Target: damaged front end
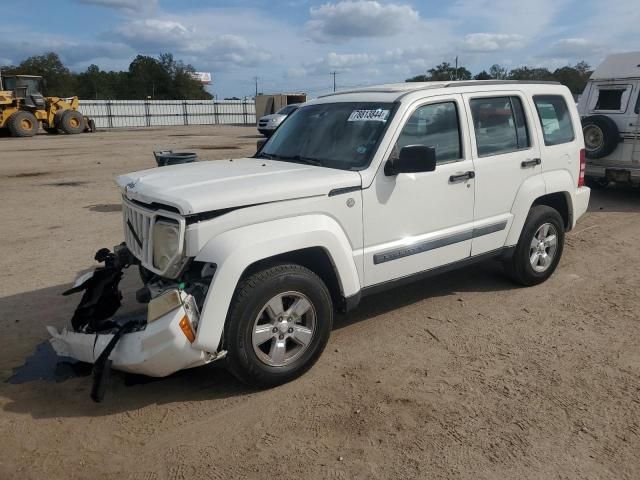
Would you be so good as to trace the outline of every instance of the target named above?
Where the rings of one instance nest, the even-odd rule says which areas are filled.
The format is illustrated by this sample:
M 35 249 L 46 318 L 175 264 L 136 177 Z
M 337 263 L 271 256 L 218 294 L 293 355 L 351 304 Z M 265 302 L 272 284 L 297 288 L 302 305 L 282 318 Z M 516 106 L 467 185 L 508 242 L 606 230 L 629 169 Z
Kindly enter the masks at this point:
M 193 348 L 201 309 L 216 266 L 209 264 L 191 264 L 178 279 L 172 280 L 160 277 L 142 269 L 145 285 L 136 294 L 138 301 L 148 304 L 146 317 L 119 318 L 113 316 L 121 306 L 122 296 L 118 286 L 123 276 L 123 270 L 139 263 L 123 242 L 111 252 L 107 249 L 100 249 L 95 256 L 95 260 L 104 265 L 80 277 L 71 288 L 62 295 L 84 292 L 81 300 L 71 319 L 71 329 L 64 328 L 60 331 L 54 327 L 47 327 L 52 337 L 50 341 L 57 354 L 94 364 L 91 398 L 99 403 L 104 397 L 106 384 L 112 367 L 118 370 L 157 377 L 166 376 L 179 370 L 205 364 L 216 359 L 215 355 Z

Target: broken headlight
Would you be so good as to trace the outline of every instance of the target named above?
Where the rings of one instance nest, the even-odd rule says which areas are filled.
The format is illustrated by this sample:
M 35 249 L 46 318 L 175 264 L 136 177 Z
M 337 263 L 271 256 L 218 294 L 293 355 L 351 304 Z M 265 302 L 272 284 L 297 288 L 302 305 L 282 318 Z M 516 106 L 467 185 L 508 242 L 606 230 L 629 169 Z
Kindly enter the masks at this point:
M 177 222 L 165 218 L 157 220 L 153 228 L 153 263 L 154 267 L 160 270 L 165 270 L 169 265 L 176 255 L 179 249 L 180 235 L 180 228 Z

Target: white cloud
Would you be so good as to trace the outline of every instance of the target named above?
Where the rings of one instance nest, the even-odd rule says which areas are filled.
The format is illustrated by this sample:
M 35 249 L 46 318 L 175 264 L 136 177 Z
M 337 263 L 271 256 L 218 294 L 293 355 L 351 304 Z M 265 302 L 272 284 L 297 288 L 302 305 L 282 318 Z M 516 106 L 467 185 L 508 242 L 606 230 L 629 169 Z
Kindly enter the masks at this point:
M 385 4 L 370 0 L 359 0 L 355 1 L 343 1 L 336 3 L 327 3 L 317 7 L 310 7 L 310 20 L 305 24 L 311 38 L 317 41 L 324 42 L 338 41 L 358 37 L 386 37 L 396 35 L 413 23 L 419 21 L 419 13 L 409 5 Z
M 138 12 L 155 10 L 159 0 L 78 0 L 81 4 L 94 5 L 128 11 Z
M 520 35 L 516 34 L 484 33 L 472 33 L 466 35 L 463 42 L 463 48 L 469 51 L 476 52 L 491 52 L 499 50 L 520 48 L 524 46 L 524 37 Z
M 554 42 L 546 52 L 546 54 L 551 56 L 572 57 L 590 57 L 596 54 L 601 54 L 605 49 L 604 45 L 585 38 L 565 38 Z
M 155 18 L 157 19 L 135 20 L 124 23 L 105 36 L 117 38 L 139 52 L 154 55 L 163 50 L 178 54 L 190 56 L 200 62 L 206 57 L 207 61 L 218 66 L 223 64 L 238 65 L 254 65 L 268 60 L 272 57 L 269 52 L 240 35 L 223 33 L 217 35 L 188 24 L 183 21 Z

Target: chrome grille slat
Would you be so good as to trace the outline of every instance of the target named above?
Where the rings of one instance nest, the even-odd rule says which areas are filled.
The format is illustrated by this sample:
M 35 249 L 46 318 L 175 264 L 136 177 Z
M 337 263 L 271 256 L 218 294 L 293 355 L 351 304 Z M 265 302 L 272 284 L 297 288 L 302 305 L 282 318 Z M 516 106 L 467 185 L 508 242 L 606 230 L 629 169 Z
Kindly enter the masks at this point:
M 151 271 L 160 275 L 167 275 L 169 276 L 177 274 L 184 263 L 183 260 L 182 251 L 186 226 L 184 218 L 178 214 L 161 210 L 153 210 L 135 205 L 123 196 L 123 226 L 125 243 L 131 252 L 141 263 L 146 268 Z M 156 217 L 175 220 L 180 225 L 180 246 L 179 251 L 169 264 L 164 270 L 160 270 L 154 267 L 153 262 L 152 241 L 153 227 Z M 129 227 L 127 222 L 130 222 L 143 246 L 139 245 Z

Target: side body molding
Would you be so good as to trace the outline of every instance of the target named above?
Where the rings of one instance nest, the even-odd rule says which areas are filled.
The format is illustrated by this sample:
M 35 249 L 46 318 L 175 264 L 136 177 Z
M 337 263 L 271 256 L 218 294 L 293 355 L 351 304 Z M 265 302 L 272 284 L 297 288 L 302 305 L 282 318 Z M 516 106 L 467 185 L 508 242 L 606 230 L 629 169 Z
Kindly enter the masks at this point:
M 277 255 L 310 247 L 321 247 L 327 252 L 335 268 L 343 295 L 347 297 L 358 293 L 361 286 L 353 256 L 353 248 L 343 230 L 335 220 L 327 215 L 315 214 L 275 220 L 243 227 L 225 232 L 211 239 L 194 259 L 198 261 L 215 263 L 217 267 L 203 307 L 194 347 L 213 352 L 217 351 L 230 303 L 237 284 L 246 268 L 257 261 Z

